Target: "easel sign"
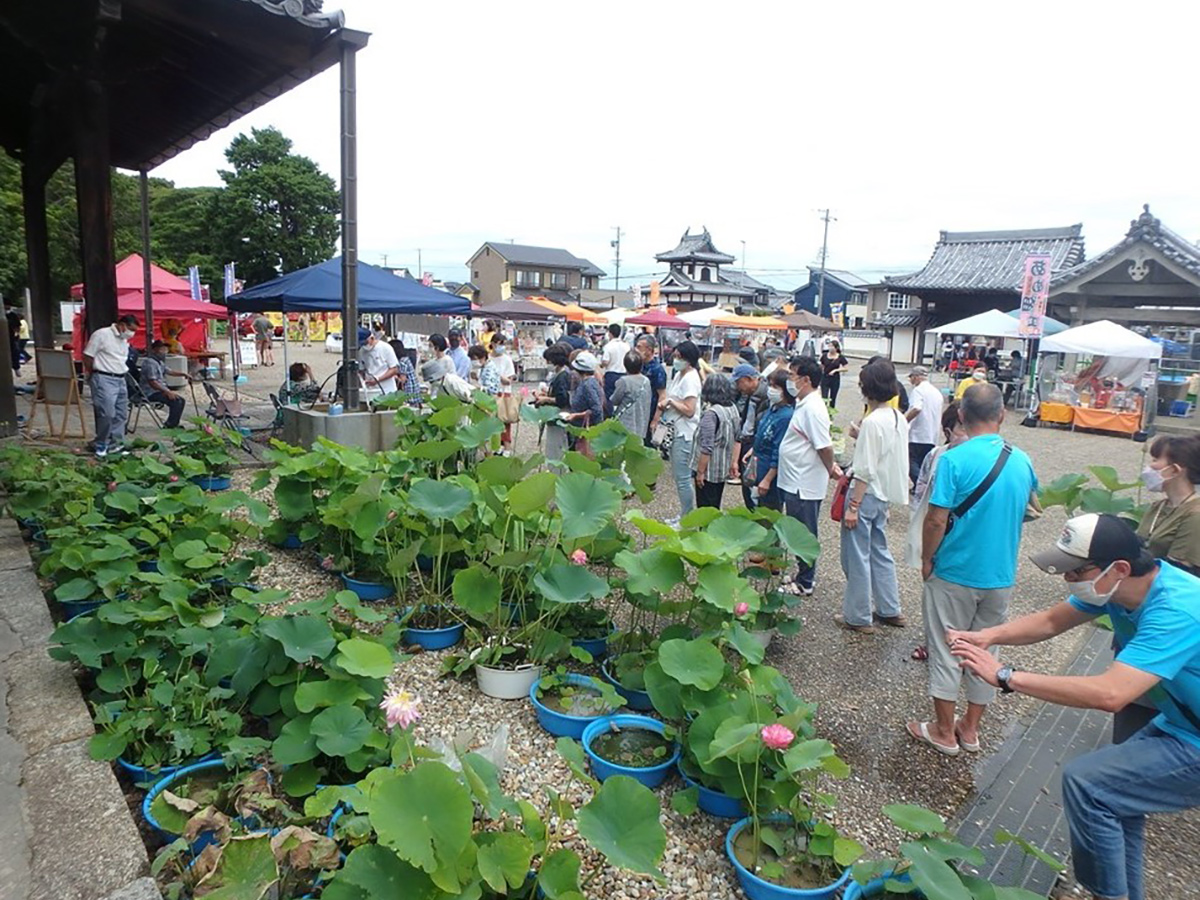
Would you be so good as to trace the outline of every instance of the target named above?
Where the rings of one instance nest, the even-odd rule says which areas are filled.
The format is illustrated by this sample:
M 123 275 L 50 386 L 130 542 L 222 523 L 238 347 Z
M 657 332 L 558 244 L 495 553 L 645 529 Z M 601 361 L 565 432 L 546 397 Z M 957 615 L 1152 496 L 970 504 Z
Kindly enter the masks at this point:
M 70 437 L 87 437 L 86 422 L 73 358 L 70 351 L 45 348 L 35 348 L 35 358 L 38 375 L 36 391 L 30 414 L 29 426 L 35 422 L 39 405 L 46 407 L 46 415 L 51 437 L 59 439 Z M 73 410 L 79 414 L 80 430 L 78 434 L 67 433 L 68 421 Z M 60 425 L 56 431 L 51 407 L 61 407 L 63 411 Z

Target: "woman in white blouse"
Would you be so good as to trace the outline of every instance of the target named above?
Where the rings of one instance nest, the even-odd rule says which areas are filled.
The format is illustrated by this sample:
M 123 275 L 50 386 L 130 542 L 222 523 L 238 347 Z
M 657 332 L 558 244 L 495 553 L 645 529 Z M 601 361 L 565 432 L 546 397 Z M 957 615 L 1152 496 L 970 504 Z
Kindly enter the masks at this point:
M 681 517 L 695 509 L 696 503 L 695 484 L 692 471 L 693 447 L 700 420 L 700 399 L 702 384 L 699 373 L 700 351 L 693 342 L 684 340 L 674 347 L 673 372 L 665 397 L 655 415 L 665 424 L 674 428 L 674 436 L 670 447 L 669 458 L 672 474 L 678 491 Z M 652 433 L 658 421 L 650 425 Z

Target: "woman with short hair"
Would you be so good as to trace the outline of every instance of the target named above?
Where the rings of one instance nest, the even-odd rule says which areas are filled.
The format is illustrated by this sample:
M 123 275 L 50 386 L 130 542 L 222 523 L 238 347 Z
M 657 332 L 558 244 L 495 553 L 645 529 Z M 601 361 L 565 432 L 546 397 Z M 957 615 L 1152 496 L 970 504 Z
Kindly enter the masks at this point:
M 738 416 L 734 405 L 737 394 L 731 378 L 721 373 L 714 373 L 704 381 L 701 393 L 702 411 L 695 446 L 696 459 L 694 465 L 697 506 L 720 508 L 725 484 L 730 475 L 733 459 L 733 451 L 737 436 Z
M 543 358 L 554 370 L 554 375 L 547 386 L 546 391 L 535 394 L 534 403 L 539 406 L 555 406 L 562 414 L 571 410 L 571 373 L 569 369 L 571 346 L 564 343 L 554 343 L 543 352 Z M 562 460 L 568 445 L 568 432 L 561 416 L 546 423 L 544 430 L 544 451 L 548 461 L 557 464 Z
M 768 378 L 768 410 L 757 419 L 752 452 L 752 481 L 751 496 L 756 505 L 778 511 L 782 509 L 782 500 L 777 481 L 779 451 L 794 412 L 795 394 L 796 389 L 789 370 L 785 365 L 773 371 Z
M 895 563 L 887 544 L 886 528 L 890 504 L 907 505 L 909 497 L 908 424 L 904 416 L 888 402 L 895 396 L 896 374 L 891 361 L 880 359 L 871 362 L 860 371 L 859 388 L 867 403 L 868 411 L 860 426 L 852 463 L 852 477 L 842 520 L 841 539 L 841 564 L 847 580 L 842 614 L 834 617 L 838 625 L 866 635 L 875 632 L 874 619 L 897 628 L 908 624 L 901 612 Z
M 669 460 L 679 499 L 680 519 L 696 507 L 695 484 L 692 471 L 693 448 L 700 418 L 700 397 L 702 385 L 699 373 L 700 351 L 692 341 L 685 340 L 675 345 L 672 365 L 674 373 L 656 415 L 675 430 L 670 446 Z

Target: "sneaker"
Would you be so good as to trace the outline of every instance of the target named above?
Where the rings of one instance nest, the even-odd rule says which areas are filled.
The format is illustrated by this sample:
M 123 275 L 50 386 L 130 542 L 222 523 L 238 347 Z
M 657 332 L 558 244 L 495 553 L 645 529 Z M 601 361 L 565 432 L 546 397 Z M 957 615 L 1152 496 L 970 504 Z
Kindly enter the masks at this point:
M 666 524 L 673 528 L 678 529 L 680 524 L 681 518 L 679 517 L 671 517 L 665 520 L 665 524 Z
M 96 447 L 93 452 L 96 458 L 100 459 L 104 459 L 108 454 L 107 449 L 102 447 Z
M 907 627 L 907 621 L 906 617 L 902 615 L 890 616 L 881 616 L 875 613 L 874 621 L 890 627 L 903 628 Z
M 797 581 L 795 583 L 801 595 L 806 596 L 810 596 L 814 594 L 815 585 L 805 585 Z
M 846 630 L 865 635 L 874 635 L 878 630 L 872 625 L 856 625 L 847 623 L 841 614 L 835 614 L 833 617 L 835 624 Z

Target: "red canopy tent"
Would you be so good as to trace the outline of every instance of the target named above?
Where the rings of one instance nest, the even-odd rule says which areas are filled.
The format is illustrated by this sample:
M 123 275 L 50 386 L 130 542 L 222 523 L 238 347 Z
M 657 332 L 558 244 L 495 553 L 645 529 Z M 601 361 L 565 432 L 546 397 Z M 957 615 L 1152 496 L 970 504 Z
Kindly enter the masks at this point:
M 186 349 L 193 351 L 207 348 L 207 338 L 205 325 L 202 319 L 227 318 L 229 311 L 221 305 L 194 300 L 191 296 L 189 281 L 151 263 L 151 301 L 154 313 L 155 337 L 163 337 L 162 327 L 168 323 L 172 331 L 178 326 L 171 320 L 176 320 L 182 329 L 176 337 Z M 119 315 L 132 314 L 142 323 L 144 316 L 143 262 L 141 255 L 134 253 L 122 260 L 115 267 Z M 76 314 L 73 323 L 74 334 L 82 337 L 82 314 Z M 82 283 L 71 287 L 71 296 L 76 299 L 84 298 Z M 76 357 L 80 356 L 85 340 L 77 339 L 72 342 Z M 136 333 L 133 343 L 139 347 L 145 347 L 144 336 Z
M 689 330 L 692 326 L 684 320 L 676 316 L 661 310 L 654 309 L 639 315 L 625 319 L 625 324 L 644 325 L 659 328 L 666 328 L 684 330 Z

